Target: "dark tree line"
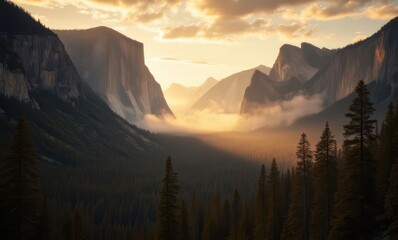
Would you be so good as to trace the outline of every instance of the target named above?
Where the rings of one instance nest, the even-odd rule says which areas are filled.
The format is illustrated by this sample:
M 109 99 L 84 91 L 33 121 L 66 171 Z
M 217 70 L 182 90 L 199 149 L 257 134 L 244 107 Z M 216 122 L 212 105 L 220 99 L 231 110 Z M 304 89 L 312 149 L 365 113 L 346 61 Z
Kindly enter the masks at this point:
M 83 194 L 77 195 L 64 189 L 58 189 L 56 194 L 67 194 L 70 204 L 64 209 L 65 215 L 50 215 L 47 198 L 42 194 L 39 178 L 38 158 L 24 120 L 20 119 L 16 127 L 15 134 L 8 154 L 1 159 L 0 176 L 0 214 L 2 239 L 93 239 L 93 236 L 102 236 L 102 239 L 113 239 L 218 240 L 225 239 L 238 240 L 329 239 L 380 239 L 387 236 L 391 239 L 398 239 L 398 108 L 390 104 L 378 136 L 375 131 L 374 111 L 366 85 L 361 81 L 356 88 L 356 97 L 351 104 L 347 114 L 348 122 L 344 127 L 344 143 L 340 151 L 327 122 L 315 149 L 312 149 L 305 132 L 300 137 L 296 151 L 297 163 L 295 167 L 283 171 L 279 169 L 277 160 L 273 159 L 269 167 L 261 166 L 256 191 L 251 194 L 243 194 L 236 189 L 231 195 L 223 195 L 220 186 L 214 188 L 211 200 L 202 197 L 200 192 L 194 192 L 188 197 L 181 194 L 178 177 L 169 156 L 166 161 L 165 171 L 157 203 L 156 223 L 143 217 L 131 222 L 132 215 L 137 214 L 137 206 L 117 208 L 116 205 L 126 206 L 122 199 L 115 198 L 110 212 L 104 211 L 105 202 L 97 201 L 95 205 L 83 205 L 85 199 L 89 198 L 95 187 L 82 185 Z M 54 231 L 53 222 L 62 222 L 62 229 Z M 140 206 L 149 206 L 153 203 L 148 202 Z M 94 214 L 88 216 L 87 209 Z M 117 221 L 125 224 L 113 225 Z M 109 215 L 115 211 L 121 214 Z M 151 210 L 144 210 L 148 215 Z M 117 193 L 125 191 L 121 188 Z
M 189 212 L 195 212 L 200 209 L 206 213 L 200 219 L 187 217 L 180 213 L 180 221 L 175 221 L 183 235 L 176 232 L 176 239 L 195 239 L 210 240 L 233 239 L 274 240 L 287 239 L 307 240 L 371 239 L 380 239 L 384 236 L 389 236 L 389 239 L 398 239 L 398 233 L 398 108 L 390 104 L 379 136 L 375 131 L 376 122 L 373 118 L 374 109 L 369 97 L 369 92 L 364 82 L 360 81 L 355 89 L 356 97 L 350 106 L 347 114 L 348 124 L 344 126 L 344 142 L 341 156 L 328 123 L 327 123 L 313 152 L 305 132 L 301 136 L 296 150 L 297 164 L 294 168 L 281 173 L 274 158 L 268 172 L 264 165 L 261 166 L 256 193 L 252 200 L 246 198 L 242 201 L 237 190 L 232 199 L 221 200 L 217 189 L 214 193 L 213 200 L 209 206 L 194 206 Z M 197 221 L 203 222 L 202 229 L 198 228 Z M 162 215 L 158 215 L 160 224 L 164 220 Z M 163 191 L 159 200 L 163 202 Z M 179 205 L 186 209 L 185 203 Z

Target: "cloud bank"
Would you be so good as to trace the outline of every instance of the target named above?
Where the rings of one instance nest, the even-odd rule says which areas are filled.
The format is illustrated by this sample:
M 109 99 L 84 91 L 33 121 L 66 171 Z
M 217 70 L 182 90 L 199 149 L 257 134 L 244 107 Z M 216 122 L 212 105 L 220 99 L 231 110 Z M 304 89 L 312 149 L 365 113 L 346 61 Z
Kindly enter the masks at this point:
M 257 129 L 263 127 L 267 127 L 288 126 L 292 124 L 299 118 L 316 113 L 322 110 L 323 99 L 319 94 L 311 97 L 297 96 L 290 100 L 277 103 L 258 109 L 253 114 L 245 115 L 225 113 L 220 109 L 219 111 L 206 109 L 201 111 L 197 111 L 178 116 L 176 119 L 172 118 L 160 119 L 153 115 L 146 115 L 142 121 L 136 123 L 138 126 L 154 132 L 183 134 L 221 132 L 236 131 L 248 131 Z

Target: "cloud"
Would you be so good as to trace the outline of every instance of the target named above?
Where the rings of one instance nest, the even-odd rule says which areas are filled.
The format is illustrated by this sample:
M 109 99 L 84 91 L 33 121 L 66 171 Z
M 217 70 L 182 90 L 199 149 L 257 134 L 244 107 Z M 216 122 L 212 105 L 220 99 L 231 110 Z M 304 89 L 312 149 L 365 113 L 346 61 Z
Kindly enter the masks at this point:
M 200 31 L 200 27 L 196 25 L 185 25 L 187 26 L 181 25 L 182 26 L 164 28 L 162 38 L 164 39 L 168 39 L 187 38 L 192 38 L 197 37 Z
M 156 58 L 153 60 L 164 61 L 171 62 L 175 62 L 183 64 L 191 64 L 208 65 L 215 65 L 203 60 L 189 60 L 183 59 L 172 57 L 159 57 L 161 58 Z
M 316 27 L 308 25 L 309 24 L 303 23 L 292 23 L 290 24 L 280 24 L 276 29 L 279 33 L 286 37 L 290 38 L 290 39 L 302 37 L 309 38 L 313 37 L 316 31 Z
M 253 14 L 264 13 L 271 13 L 276 10 L 280 7 L 285 6 L 296 6 L 315 1 L 313 0 L 216 0 L 218 1 L 210 0 L 197 0 L 196 3 L 197 8 L 203 12 L 209 15 L 220 17 L 226 17 L 231 18 L 245 16 Z
M 361 34 L 358 35 L 354 38 L 352 39 L 352 43 L 355 43 L 363 40 L 367 38 L 368 38 L 368 36 Z
M 316 31 L 316 27 L 306 23 L 295 22 L 287 24 L 280 24 L 276 25 L 269 19 L 259 18 L 251 21 L 240 19 L 219 18 L 209 24 L 201 24 L 164 28 L 162 36 L 163 39 L 184 39 L 191 38 L 200 39 L 221 40 L 230 37 L 254 35 L 264 38 L 276 33 L 289 38 L 310 38 L 314 36 Z
M 322 111 L 323 98 L 319 95 L 315 95 L 311 97 L 297 96 L 290 100 L 276 103 L 258 109 L 250 115 L 243 115 L 232 113 L 225 113 L 220 109 L 206 109 L 198 111 L 193 111 L 185 114 L 181 114 L 175 118 L 170 118 L 160 119 L 152 115 L 147 115 L 144 119 L 136 124 L 141 127 L 156 132 L 167 132 L 184 134 L 217 132 L 238 131 L 248 131 L 260 128 L 266 126 L 270 127 L 283 126 L 289 126 L 299 118 Z
M 323 104 L 323 99 L 321 95 L 316 95 L 309 97 L 299 95 L 289 100 L 276 103 L 263 107 L 257 109 L 253 112 L 251 114 L 247 114 L 240 118 L 239 124 L 239 128 L 243 130 L 253 130 L 260 127 L 265 126 L 269 127 L 284 126 L 288 126 L 294 123 L 298 119 L 305 116 L 316 113 L 322 110 Z
M 371 6 L 367 8 L 365 12 L 367 16 L 371 19 L 382 20 L 386 20 L 391 19 L 398 16 L 398 6 L 394 5 L 392 5 L 386 4 L 388 5 Z

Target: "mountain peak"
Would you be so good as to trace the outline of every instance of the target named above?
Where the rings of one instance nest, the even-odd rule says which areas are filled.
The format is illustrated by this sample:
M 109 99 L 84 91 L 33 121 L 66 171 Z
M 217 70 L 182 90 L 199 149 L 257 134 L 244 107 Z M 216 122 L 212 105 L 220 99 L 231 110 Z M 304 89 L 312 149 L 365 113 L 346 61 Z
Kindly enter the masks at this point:
M 19 34 L 23 33 L 43 35 L 56 35 L 52 31 L 41 24 L 40 21 L 35 20 L 30 14 L 20 7 L 10 1 L 5 1 L 1 0 L 0 3 L 0 32 L 4 33 L 13 34 L 19 33 Z

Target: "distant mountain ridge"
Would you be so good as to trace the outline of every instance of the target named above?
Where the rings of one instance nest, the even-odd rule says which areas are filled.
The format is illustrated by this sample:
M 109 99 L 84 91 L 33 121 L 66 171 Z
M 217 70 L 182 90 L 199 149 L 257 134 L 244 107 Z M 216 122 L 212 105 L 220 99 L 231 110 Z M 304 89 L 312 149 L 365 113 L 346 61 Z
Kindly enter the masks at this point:
M 165 115 L 174 116 L 164 97 L 160 86 L 156 81 L 145 64 L 144 51 L 143 43 L 133 40 L 114 30 L 106 27 L 97 27 L 84 30 L 61 30 L 55 31 L 65 45 L 67 50 L 83 79 L 111 108 L 115 112 L 131 122 L 142 119 L 145 114 L 153 114 L 161 117 Z
M 193 111 L 209 110 L 209 111 L 229 113 L 239 113 L 243 99 L 245 89 L 249 86 L 250 82 L 252 76 L 256 70 L 260 71 L 266 74 L 269 74 L 270 68 L 263 65 L 258 66 L 258 67 L 236 73 L 229 76 L 221 80 L 214 86 L 210 89 L 192 106 L 190 110 Z
M 199 86 L 195 87 L 187 87 L 176 83 L 172 83 L 169 88 L 164 91 L 165 98 L 167 99 L 168 103 L 171 107 L 174 112 L 183 112 L 187 110 L 201 97 L 210 89 L 218 83 L 216 79 L 209 77 L 204 83 Z
M 371 90 L 378 93 L 372 93 L 372 98 L 378 111 L 383 112 L 389 101 L 395 101 L 398 96 L 398 18 L 395 18 L 385 25 L 376 33 L 364 40 L 337 50 L 320 49 L 307 43 L 301 44 L 301 48 L 285 45 L 281 47 L 281 51 L 272 69 L 269 77 L 270 81 L 264 78 L 260 85 L 257 80 L 252 79 L 252 83 L 248 88 L 242 104 L 241 112 L 246 113 L 255 112 L 254 109 L 262 108 L 266 107 L 270 99 L 275 99 L 275 102 L 280 101 L 287 100 L 299 95 L 309 97 L 316 95 L 322 96 L 323 100 L 324 109 L 332 105 L 336 102 L 350 95 L 354 90 L 359 80 L 363 80 L 367 84 L 374 83 Z M 274 82 L 283 82 L 292 77 L 299 80 L 303 84 L 294 83 L 289 92 L 282 95 L 278 98 L 266 98 L 270 94 L 268 89 L 273 87 Z M 306 80 L 306 77 L 300 79 L 300 76 L 309 76 L 314 75 Z M 294 56 L 292 59 L 287 56 Z M 287 64 L 289 67 L 282 67 Z

